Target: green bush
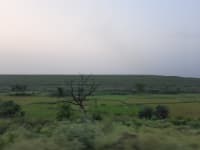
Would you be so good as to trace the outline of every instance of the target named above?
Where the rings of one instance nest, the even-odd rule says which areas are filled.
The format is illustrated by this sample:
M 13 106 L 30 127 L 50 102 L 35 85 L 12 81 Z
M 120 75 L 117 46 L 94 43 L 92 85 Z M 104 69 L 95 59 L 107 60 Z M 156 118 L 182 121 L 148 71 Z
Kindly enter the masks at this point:
M 133 120 L 133 124 L 136 129 L 140 128 L 143 124 L 142 120 L 136 118 L 134 119 Z
M 96 112 L 92 112 L 92 119 L 94 120 L 101 121 L 103 119 L 101 114 L 99 113 L 101 112 L 94 111 Z
M 177 126 L 187 125 L 188 121 L 188 120 L 183 117 L 178 117 L 171 119 L 171 123 Z
M 143 107 L 140 109 L 138 114 L 139 118 L 146 119 L 151 119 L 153 116 L 153 109 L 151 107 L 147 106 L 146 106 L 144 107 Z
M 69 149 L 86 150 L 91 150 L 95 149 L 95 128 L 88 124 L 75 124 L 72 123 L 61 126 L 55 131 L 54 135 L 55 139 L 55 143 L 61 147 L 68 147 Z
M 0 117 L 3 118 L 11 117 L 22 116 L 24 115 L 24 113 L 21 109 L 20 105 L 19 105 L 12 101 L 1 101 L 0 104 Z
M 72 109 L 70 105 L 68 104 L 62 104 L 59 109 L 58 114 L 57 112 L 57 117 L 56 117 L 58 121 L 65 120 L 66 119 L 70 119 L 72 116 Z
M 193 120 L 189 122 L 188 125 L 192 127 L 192 128 L 199 129 L 200 127 L 200 121 L 198 120 Z
M 1 134 L 5 133 L 7 129 L 8 129 L 10 124 L 9 121 L 7 121 L 1 120 L 0 123 L 0 134 Z
M 159 119 L 165 119 L 169 117 L 169 110 L 167 106 L 162 105 L 158 105 L 155 109 L 155 116 Z
M 57 88 L 57 93 L 58 97 L 64 97 L 65 95 L 65 93 L 64 88 L 60 87 Z

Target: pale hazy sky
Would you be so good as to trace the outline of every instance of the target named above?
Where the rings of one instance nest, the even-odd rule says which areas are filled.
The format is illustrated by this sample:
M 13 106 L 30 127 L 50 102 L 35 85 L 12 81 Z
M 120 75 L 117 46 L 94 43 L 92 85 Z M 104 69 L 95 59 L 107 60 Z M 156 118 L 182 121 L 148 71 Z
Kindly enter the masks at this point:
M 75 74 L 79 73 L 100 74 L 151 74 L 174 75 L 200 77 L 200 0 L 0 0 L 0 74 Z

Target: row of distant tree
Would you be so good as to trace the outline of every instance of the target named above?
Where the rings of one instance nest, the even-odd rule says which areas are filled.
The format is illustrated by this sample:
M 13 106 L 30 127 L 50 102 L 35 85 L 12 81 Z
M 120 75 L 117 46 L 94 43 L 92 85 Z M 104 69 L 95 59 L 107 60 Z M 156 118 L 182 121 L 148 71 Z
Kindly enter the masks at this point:
M 118 95 L 124 95 L 138 93 L 142 94 L 142 93 L 159 94 L 172 94 L 185 93 L 184 91 L 179 88 L 175 87 L 167 87 L 160 89 L 156 89 L 147 87 L 145 84 L 139 83 L 135 85 L 134 89 L 104 89 L 105 90 L 97 89 L 99 90 L 95 92 L 101 94 L 101 93 L 105 94 Z M 59 87 L 51 94 L 59 97 L 70 96 L 70 88 L 66 86 L 67 87 Z
M 128 89 L 120 90 L 119 89 L 107 90 L 106 89 L 101 93 L 112 94 L 123 94 L 140 93 L 144 93 L 161 94 L 175 94 L 182 93 L 186 92 L 180 89 L 182 88 L 173 87 L 169 87 L 167 86 L 165 87 L 160 89 L 150 88 L 145 85 L 146 84 L 141 83 L 137 83 L 134 87 L 135 88 L 131 89 L 127 90 Z M 55 96 L 61 97 L 68 96 L 72 95 L 71 94 L 71 82 L 76 82 L 77 85 L 75 86 L 81 86 L 83 85 L 78 85 L 77 80 L 80 80 L 78 79 L 76 80 L 71 81 L 64 87 L 57 87 L 55 91 L 50 95 Z M 11 92 L 15 93 L 15 95 L 26 95 L 32 93 L 33 95 L 33 93 L 29 91 L 28 86 L 23 84 L 16 84 L 11 86 Z M 94 81 L 96 80 L 92 79 L 93 82 L 96 82 Z M 84 77 L 79 77 L 82 78 Z M 91 76 L 90 78 L 92 78 Z
M 104 93 L 114 95 L 122 95 L 138 93 L 142 93 L 159 94 L 171 94 L 188 93 L 199 93 L 198 90 L 193 90 L 187 91 L 180 89 L 182 88 L 172 87 L 166 87 L 158 89 L 159 88 L 150 88 L 145 86 L 145 84 L 141 84 L 139 83 L 135 85 L 135 88 L 131 89 L 111 89 L 105 90 L 107 89 L 97 91 L 97 93 Z M 63 87 L 57 87 L 54 91 L 50 92 L 51 94 L 49 95 L 61 97 L 67 96 L 70 96 L 70 84 Z M 11 91 L 12 93 L 16 93 L 16 95 L 21 95 L 29 93 L 34 93 L 29 90 L 27 85 L 17 84 L 12 86 L 11 87 Z

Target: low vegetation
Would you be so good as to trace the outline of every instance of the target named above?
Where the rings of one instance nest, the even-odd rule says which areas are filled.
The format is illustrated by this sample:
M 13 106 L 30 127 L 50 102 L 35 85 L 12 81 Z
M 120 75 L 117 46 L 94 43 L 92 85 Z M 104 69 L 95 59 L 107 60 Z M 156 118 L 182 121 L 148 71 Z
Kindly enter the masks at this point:
M 57 116 L 56 115 L 57 120 L 61 121 L 62 120 L 69 120 L 72 116 L 72 110 L 71 105 L 67 104 L 63 104 L 59 106 L 61 107 L 58 109 Z
M 157 118 L 160 119 L 165 119 L 169 117 L 169 111 L 168 107 L 167 107 L 163 105 L 158 105 L 156 108 L 154 113 Z
M 30 122 L 26 122 L 24 119 L 23 125 L 19 122 L 10 122 L 8 127 L 5 132 L 1 134 L 1 138 L 0 143 L 1 149 L 8 150 L 19 150 L 23 149 L 30 150 L 36 149 L 43 150 L 47 149 L 52 150 L 60 149 L 63 150 L 85 150 L 89 149 L 94 150 L 158 150 L 166 150 L 170 148 L 178 150 L 197 150 L 200 148 L 199 139 L 200 137 L 198 133 L 200 128 L 194 128 L 188 125 L 175 125 L 169 121 L 148 121 L 135 119 L 131 119 L 124 122 L 114 120 L 94 121 L 90 120 L 84 121 L 79 120 L 73 121 L 66 121 L 54 122 L 43 124 L 38 121 L 38 124 L 34 124 L 34 126 L 29 126 Z
M 0 118 L 10 118 L 15 117 L 24 116 L 24 113 L 21 109 L 20 105 L 19 105 L 12 101 L 1 101 L 0 104 Z
M 141 118 L 144 119 L 142 118 L 148 119 L 152 119 L 154 111 L 153 110 L 151 107 L 146 107 L 148 106 L 144 107 L 140 110 L 138 114 L 139 118 Z
M 147 76 L 137 75 L 95 75 L 93 77 L 98 84 L 99 82 L 102 88 L 98 88 L 95 94 L 102 95 L 128 95 L 136 93 L 143 91 L 146 93 L 161 94 L 168 94 L 191 93 L 200 93 L 200 79 L 196 78 L 186 78 L 170 76 L 151 76 L 145 75 Z M 26 91 L 33 91 L 37 93 L 46 93 L 50 94 L 55 93 L 57 94 L 57 88 L 62 88 L 66 86 L 66 83 L 68 83 L 72 80 L 76 80 L 79 76 L 71 75 L 31 75 L 27 76 L 19 75 L 0 75 L 0 93 L 8 93 L 14 85 L 24 85 L 27 87 Z
M 100 85 L 92 78 L 84 77 L 78 78 L 74 78 L 62 85 L 56 87 L 51 90 L 43 91 L 34 95 L 9 95 L 10 91 L 6 93 L 0 93 L 0 150 L 31 150 L 35 149 L 42 150 L 121 150 L 166 150 L 170 149 L 177 150 L 199 150 L 200 146 L 199 142 L 200 136 L 200 94 L 188 94 L 184 93 L 180 94 L 176 93 L 158 94 L 150 94 L 148 90 L 157 91 L 153 88 L 149 89 L 149 84 L 137 82 L 135 89 L 131 89 L 132 93 L 128 94 L 121 93 L 118 95 L 108 94 L 110 95 L 99 94 L 97 88 Z M 24 93 L 28 91 L 27 87 L 23 90 L 11 91 L 18 93 Z M 169 92 L 171 88 L 163 88 Z M 103 88 L 101 84 L 99 88 Z

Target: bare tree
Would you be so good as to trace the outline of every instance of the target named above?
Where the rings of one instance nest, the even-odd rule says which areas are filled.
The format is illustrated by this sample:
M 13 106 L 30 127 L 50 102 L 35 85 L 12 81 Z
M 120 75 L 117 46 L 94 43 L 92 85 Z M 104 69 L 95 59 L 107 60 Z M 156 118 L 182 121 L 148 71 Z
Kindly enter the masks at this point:
M 86 113 L 85 104 L 85 103 L 88 99 L 88 97 L 93 95 L 99 85 L 91 75 L 80 75 L 75 77 L 73 81 L 72 79 L 68 84 L 67 82 L 67 89 L 68 95 L 72 97 L 72 99 L 70 99 L 66 98 L 65 100 L 53 102 L 49 102 L 31 103 L 34 104 L 53 104 L 64 103 L 68 103 L 79 106 L 79 108 L 84 112 L 82 113 Z
M 69 91 L 72 98 L 72 100 L 68 100 L 67 102 L 68 102 L 75 105 L 79 106 L 81 110 L 85 113 L 86 113 L 85 105 L 85 101 L 87 101 L 88 96 L 91 96 L 96 90 L 98 86 L 98 85 L 94 79 L 91 75 L 81 75 L 75 80 L 71 80 L 69 84 L 70 87 Z

